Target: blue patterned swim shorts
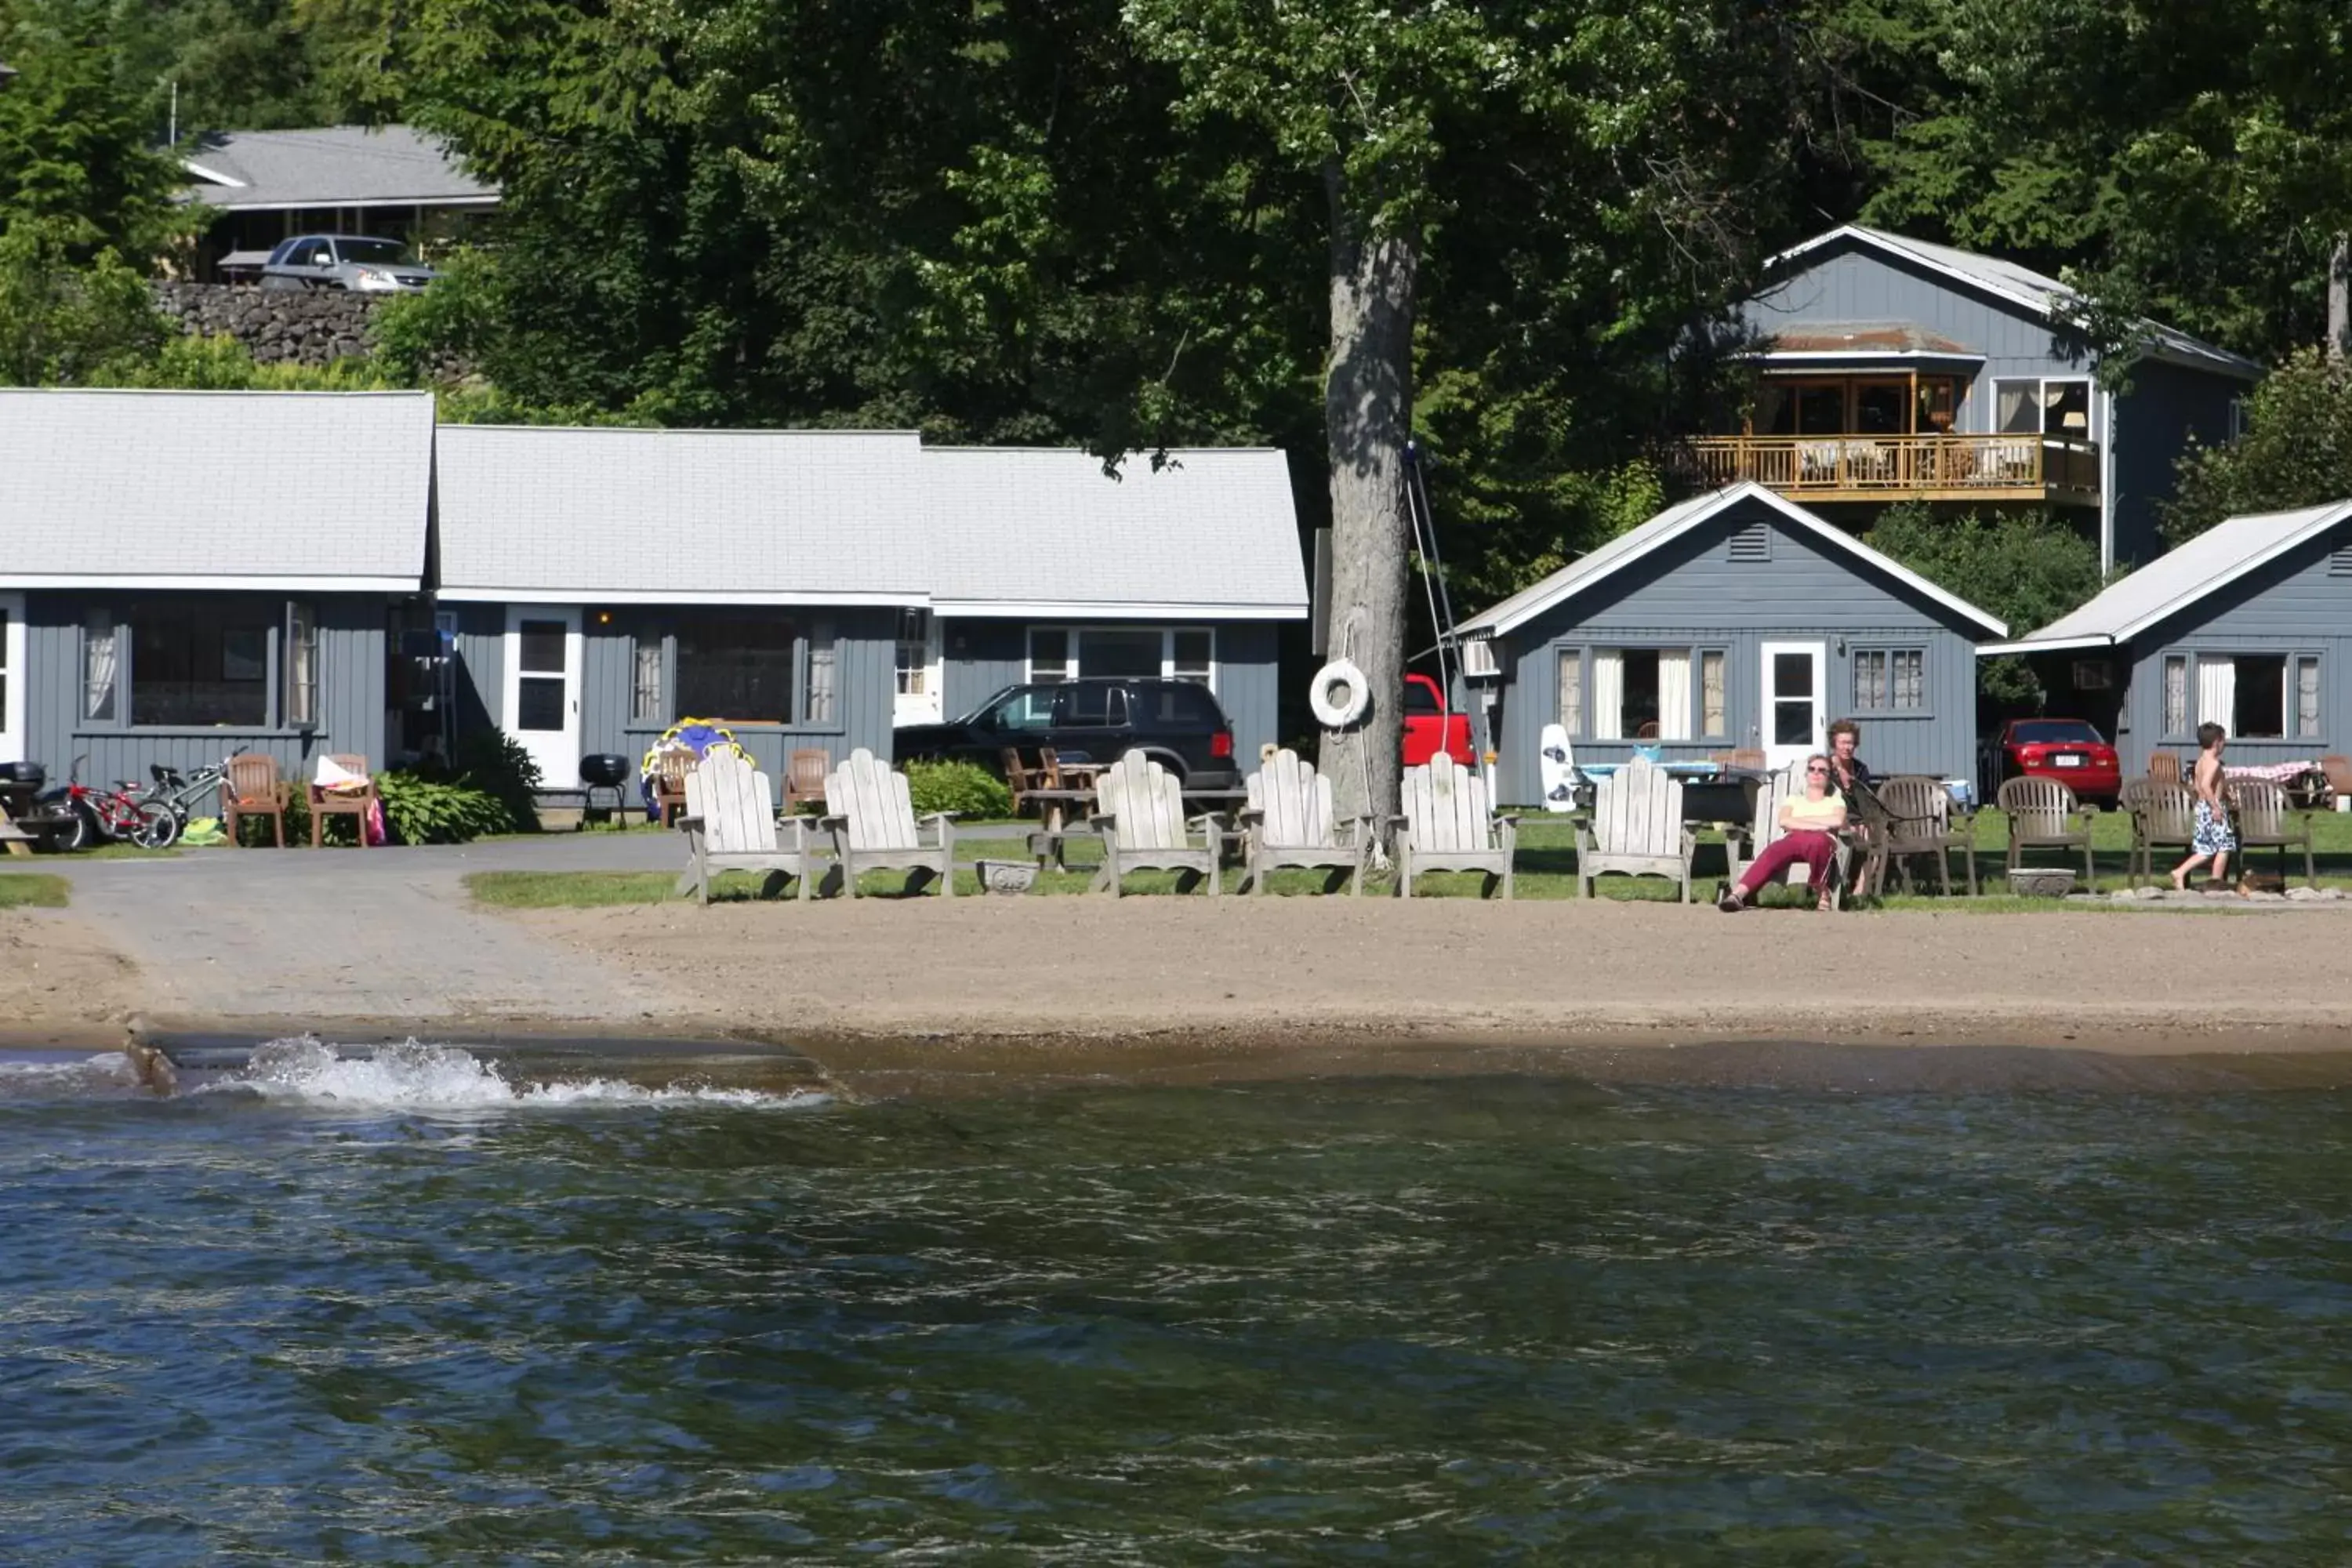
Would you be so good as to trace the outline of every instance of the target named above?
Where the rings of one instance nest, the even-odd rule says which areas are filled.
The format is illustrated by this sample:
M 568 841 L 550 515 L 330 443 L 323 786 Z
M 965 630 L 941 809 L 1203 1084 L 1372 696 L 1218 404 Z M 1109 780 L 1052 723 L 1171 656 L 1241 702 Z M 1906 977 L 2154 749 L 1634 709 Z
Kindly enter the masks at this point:
M 2217 813 L 2210 803 L 2200 799 L 2196 803 L 2192 847 L 2196 854 L 2215 855 L 2234 850 L 2238 847 L 2238 841 L 2224 815 Z

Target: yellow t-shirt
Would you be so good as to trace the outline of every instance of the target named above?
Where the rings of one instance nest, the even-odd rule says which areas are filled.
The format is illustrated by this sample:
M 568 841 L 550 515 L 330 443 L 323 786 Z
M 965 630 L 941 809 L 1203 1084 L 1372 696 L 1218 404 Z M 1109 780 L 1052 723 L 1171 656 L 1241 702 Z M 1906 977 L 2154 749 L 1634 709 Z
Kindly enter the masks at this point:
M 1788 821 L 1791 828 L 1828 831 L 1842 826 L 1845 816 L 1845 805 L 1842 798 L 1833 794 L 1828 794 L 1817 802 L 1801 795 L 1792 796 L 1787 802 Z

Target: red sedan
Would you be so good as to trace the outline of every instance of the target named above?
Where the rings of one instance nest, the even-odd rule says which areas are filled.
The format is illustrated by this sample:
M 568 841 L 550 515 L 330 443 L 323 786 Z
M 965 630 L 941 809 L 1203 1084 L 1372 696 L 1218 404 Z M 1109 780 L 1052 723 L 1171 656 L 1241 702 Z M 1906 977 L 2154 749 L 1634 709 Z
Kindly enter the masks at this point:
M 2015 719 L 2006 723 L 1998 743 L 2001 780 L 2021 775 L 2052 778 L 2067 784 L 2078 799 L 2098 800 L 2112 805 L 2120 792 L 2121 773 L 2117 753 L 2093 724 L 2077 719 Z

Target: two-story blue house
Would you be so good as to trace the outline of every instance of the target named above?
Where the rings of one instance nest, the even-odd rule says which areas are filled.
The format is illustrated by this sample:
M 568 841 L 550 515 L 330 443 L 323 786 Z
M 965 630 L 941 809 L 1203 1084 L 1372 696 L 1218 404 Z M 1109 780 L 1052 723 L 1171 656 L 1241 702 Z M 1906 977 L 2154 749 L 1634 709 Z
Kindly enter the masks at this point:
M 2016 264 L 1850 224 L 1796 246 L 1769 262 L 1766 286 L 1738 309 L 1736 330 L 1759 370 L 1753 399 L 1728 428 L 1689 444 L 1694 479 L 1707 489 L 1752 479 L 1858 531 L 1885 505 L 1906 499 L 1985 509 L 2044 505 L 2074 513 L 2098 541 L 2104 567 L 2147 561 L 2161 551 L 2156 506 L 2171 493 L 2176 462 L 2191 440 L 2217 446 L 2235 435 L 2241 395 L 2263 373 L 2258 364 L 2155 322 L 2141 321 L 2128 344 L 2105 357 L 2084 336 L 2079 300 L 2061 281 Z

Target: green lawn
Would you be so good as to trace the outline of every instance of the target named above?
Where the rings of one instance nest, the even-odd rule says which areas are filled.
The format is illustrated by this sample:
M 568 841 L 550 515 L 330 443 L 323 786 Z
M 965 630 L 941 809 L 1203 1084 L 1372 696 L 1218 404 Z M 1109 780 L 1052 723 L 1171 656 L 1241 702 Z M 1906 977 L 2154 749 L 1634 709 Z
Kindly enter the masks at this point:
M 51 874 L 0 870 L 0 909 L 21 907 L 63 908 L 68 903 L 69 885 L 65 878 Z
M 677 877 L 671 872 L 612 873 L 501 871 L 472 874 L 466 881 L 477 901 L 504 907 L 588 907 L 658 902 L 672 897 Z M 1924 859 L 1915 868 L 1929 878 L 1925 891 L 1903 892 L 1896 881 L 1880 906 L 1888 910 L 1942 909 L 1974 914 L 2042 912 L 2085 905 L 2010 895 L 2004 880 L 2005 821 L 1997 810 L 1978 817 L 1975 855 L 1982 895 L 1948 899 L 1933 891 L 1932 869 Z M 1530 815 L 1521 822 L 1515 892 L 1521 899 L 1570 899 L 1575 897 L 1574 827 L 1564 818 Z M 2352 889 L 2352 816 L 2327 814 L 2314 818 L 2320 884 Z M 2127 817 L 2102 813 L 2094 826 L 2095 889 L 2105 892 L 2126 886 L 2130 834 Z M 1075 837 L 1066 846 L 1069 869 L 1040 874 L 1034 893 L 1063 896 L 1087 890 L 1099 862 L 1099 847 L 1090 838 Z M 1728 874 L 1721 836 L 1706 833 L 1699 838 L 1693 900 L 1711 901 L 1716 883 Z M 1662 879 L 1610 877 L 1597 884 L 1597 896 L 1622 900 L 1673 901 L 1680 893 Z M 960 839 L 958 861 L 1026 858 L 1021 839 Z M 1421 879 L 1416 896 L 1477 898 L 1483 879 L 1468 874 L 1435 874 Z M 1271 879 L 1270 896 L 1312 894 L 1327 884 L 1323 874 L 1284 870 Z M 747 873 L 729 873 L 714 880 L 714 900 L 736 900 L 758 898 L 760 879 Z M 1128 879 L 1129 891 L 1145 895 L 1173 893 L 1177 878 L 1168 873 L 1141 873 Z M 861 892 L 887 898 L 904 887 L 904 873 L 882 872 L 861 879 Z M 1768 906 L 1806 902 L 1802 889 L 1768 889 L 1759 902 Z M 976 871 L 959 870 L 957 894 L 980 894 Z M 1391 878 L 1378 874 L 1367 879 L 1367 895 L 1391 893 Z M 2030 863 L 2080 866 L 2054 852 L 2035 852 Z M 2275 855 L 2263 851 L 2254 868 L 2265 878 L 2276 871 Z M 1955 887 L 1965 888 L 1962 868 L 1953 857 Z M 2159 879 L 2171 861 L 2168 851 L 2157 866 Z M 1230 892 L 1237 873 L 1228 868 L 1224 884 Z M 2300 882 L 2300 855 L 2289 871 Z

